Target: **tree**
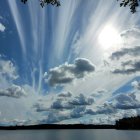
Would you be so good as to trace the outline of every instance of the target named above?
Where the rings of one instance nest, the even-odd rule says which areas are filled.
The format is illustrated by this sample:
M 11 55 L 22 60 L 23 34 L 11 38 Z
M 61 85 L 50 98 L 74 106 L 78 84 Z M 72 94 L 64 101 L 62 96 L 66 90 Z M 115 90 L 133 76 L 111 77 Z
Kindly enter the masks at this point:
M 136 9 L 139 5 L 139 2 L 140 0 L 116 0 L 118 1 L 122 1 L 120 3 L 120 7 L 124 7 L 129 6 L 130 7 L 130 11 L 133 13 L 137 12 L 136 11 Z M 40 0 L 40 4 L 42 8 L 46 5 L 44 4 L 50 4 L 58 6 L 60 6 L 60 1 L 58 0 Z M 29 0 L 21 0 L 21 3 L 22 1 L 25 5 L 26 3 L 26 2 Z
M 123 2 L 120 3 L 120 7 L 124 7 L 129 6 L 132 13 L 135 13 L 136 12 L 136 8 L 139 6 L 139 2 L 140 0 L 121 0 Z M 120 0 L 116 0 L 119 1 L 120 1 Z
M 57 7 L 60 6 L 60 1 L 58 0 L 40 0 L 40 4 L 42 8 L 46 5 L 44 4 L 47 4 L 56 5 Z M 26 4 L 28 0 L 21 0 L 21 3 L 22 1 L 25 5 Z

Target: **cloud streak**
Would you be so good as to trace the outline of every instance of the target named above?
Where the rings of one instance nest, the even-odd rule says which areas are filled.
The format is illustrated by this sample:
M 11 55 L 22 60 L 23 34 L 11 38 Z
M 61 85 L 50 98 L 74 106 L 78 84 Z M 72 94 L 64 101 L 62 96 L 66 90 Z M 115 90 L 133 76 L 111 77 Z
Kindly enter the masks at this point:
M 22 19 L 21 18 L 20 12 L 19 12 L 16 0 L 13 0 L 11 3 L 11 0 L 8 0 L 8 2 L 12 15 L 15 22 L 15 24 L 17 28 L 18 33 L 21 45 L 24 56 L 25 56 L 26 52 L 25 35 L 23 26 L 22 22 L 23 23 Z

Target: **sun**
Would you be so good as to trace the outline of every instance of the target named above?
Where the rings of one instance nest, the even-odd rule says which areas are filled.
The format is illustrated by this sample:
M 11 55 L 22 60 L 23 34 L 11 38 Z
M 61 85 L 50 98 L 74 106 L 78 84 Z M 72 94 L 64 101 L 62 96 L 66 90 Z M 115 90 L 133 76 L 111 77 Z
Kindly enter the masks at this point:
M 99 44 L 101 45 L 104 50 L 106 50 L 110 49 L 110 48 L 115 46 L 116 45 L 117 45 L 121 42 L 121 38 L 117 30 L 117 28 L 116 30 L 113 26 L 109 25 L 106 25 L 101 31 L 98 37 Z

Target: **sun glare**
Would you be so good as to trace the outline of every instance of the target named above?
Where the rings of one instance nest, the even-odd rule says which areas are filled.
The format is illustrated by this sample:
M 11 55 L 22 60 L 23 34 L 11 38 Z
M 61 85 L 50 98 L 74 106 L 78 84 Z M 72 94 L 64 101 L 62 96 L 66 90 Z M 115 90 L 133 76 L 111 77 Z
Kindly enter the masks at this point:
M 121 39 L 119 34 L 115 28 L 110 25 L 108 25 L 104 27 L 101 31 L 99 35 L 98 40 L 103 49 L 106 50 L 111 49 L 109 48 L 116 46 L 114 45 L 120 44 Z

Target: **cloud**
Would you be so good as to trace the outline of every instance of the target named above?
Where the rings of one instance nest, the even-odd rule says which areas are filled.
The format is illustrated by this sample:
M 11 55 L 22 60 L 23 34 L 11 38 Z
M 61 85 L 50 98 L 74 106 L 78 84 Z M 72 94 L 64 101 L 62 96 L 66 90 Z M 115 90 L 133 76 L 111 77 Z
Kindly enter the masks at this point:
M 0 32 L 4 32 L 6 28 L 1 22 L 0 25 Z
M 65 97 L 65 99 L 61 98 L 58 98 L 52 103 L 51 108 L 54 109 L 72 109 L 77 107 L 78 106 L 83 106 L 92 105 L 94 101 L 93 97 L 89 96 L 89 97 L 84 96 L 86 95 L 81 94 L 77 96 L 72 96 L 66 99 Z M 63 96 L 59 96 L 57 97 L 61 97 Z
M 122 48 L 121 50 L 113 52 L 111 56 L 110 57 L 112 65 L 115 63 L 117 65 L 114 65 L 112 70 L 110 71 L 114 74 L 132 74 L 140 71 L 140 57 L 139 59 L 140 52 L 139 54 L 140 50 L 140 46 L 134 46 L 136 47 L 126 48 Z
M 37 113 L 38 112 L 49 111 L 49 108 L 43 104 L 38 102 L 39 103 L 35 103 L 33 106 L 33 107 Z
M 0 57 L 0 75 L 4 77 L 9 79 L 14 80 L 18 78 L 17 70 L 15 66 L 12 61 L 8 60 L 5 60 Z
M 70 114 L 71 118 L 78 118 L 83 116 L 84 115 L 86 111 L 86 107 L 84 106 L 78 106 L 80 107 L 75 107 Z
M 99 107 L 98 108 L 96 112 L 96 114 L 109 114 L 117 112 L 116 111 L 116 110 L 113 105 L 112 107 L 112 104 L 104 103 L 103 106 Z
M 132 74 L 140 71 L 140 60 L 138 59 L 136 60 L 129 60 L 125 62 L 122 62 L 120 68 L 116 68 L 116 69 L 112 71 L 112 73 L 117 74 Z
M 57 99 L 56 102 L 55 100 L 51 106 L 52 109 L 60 109 L 58 110 L 65 109 L 70 109 L 74 108 L 74 105 L 70 104 L 66 101 L 61 99 Z
M 19 98 L 23 96 L 26 96 L 26 94 L 23 88 L 17 85 L 12 85 L 12 86 L 6 89 L 0 89 L 0 96 L 4 96 L 16 98 Z
M 93 97 L 86 97 L 85 95 L 81 94 L 80 95 L 75 97 L 75 98 L 70 101 L 69 100 L 70 104 L 75 105 L 92 105 L 94 101 Z
M 93 104 L 89 102 L 88 103 L 88 99 L 92 97 L 92 96 L 89 95 L 87 96 L 81 94 L 77 96 L 74 96 L 74 94 L 70 94 L 72 95 L 71 97 L 54 95 L 53 98 L 53 100 L 51 100 L 49 105 L 47 104 L 48 102 L 45 104 L 40 100 L 41 101 L 40 104 L 35 107 L 37 112 L 41 113 L 42 112 L 45 118 L 40 122 L 47 123 L 60 123 L 71 122 L 80 123 L 80 120 L 87 121 L 92 120 L 90 119 L 91 117 L 93 121 L 89 121 L 91 122 L 95 124 L 94 119 L 99 121 L 97 122 L 101 124 L 108 122 L 107 123 L 113 124 L 111 123 L 115 123 L 115 120 L 122 118 L 126 116 L 130 116 L 129 117 L 133 115 L 136 114 L 138 108 L 139 109 L 140 108 L 140 104 L 135 93 L 130 93 L 128 94 L 120 94 L 114 97 L 111 101 L 107 102 L 103 102 L 99 104 L 96 106 L 96 102 Z M 66 95 L 70 92 L 65 92 Z M 74 104 L 70 104 L 73 102 L 74 100 Z M 131 111 L 133 112 L 132 115 L 131 115 Z M 104 91 L 100 91 L 98 92 L 102 92 Z M 113 119 L 110 118 L 114 117 L 113 118 Z M 104 117 L 104 121 L 103 119 Z
M 61 97 L 71 97 L 73 95 L 69 92 L 64 92 L 66 93 L 62 93 L 57 96 Z
M 140 108 L 140 103 L 137 98 L 137 93 L 129 93 L 125 94 L 121 93 L 120 94 L 114 97 L 111 101 L 107 102 L 106 102 L 102 105 L 98 106 L 96 111 L 92 111 L 94 110 L 90 109 L 89 115 L 91 111 L 91 115 L 93 112 L 93 115 L 101 114 L 105 114 L 107 115 L 111 114 L 114 115 L 112 114 L 116 115 L 114 114 L 119 113 L 123 111 L 123 114 L 121 114 L 122 118 L 126 115 L 128 114 L 129 116 L 130 116 L 128 113 L 130 109 L 131 110 L 136 110 Z
M 113 67 L 113 70 L 110 71 L 114 74 L 132 74 L 140 71 L 140 61 L 139 63 L 140 57 L 140 40 L 139 42 L 140 34 L 140 29 L 138 28 L 133 28 L 126 30 L 120 34 L 122 38 L 124 43 L 121 45 L 124 46 L 120 49 L 116 51 L 112 52 L 111 56 L 110 57 L 111 63 Z
M 140 90 L 140 82 L 135 80 L 136 81 L 134 81 L 130 84 L 135 88 L 133 89 Z
M 118 95 L 114 98 L 116 99 L 113 99 L 112 104 L 113 107 L 117 109 L 127 110 L 130 109 L 135 109 L 140 108 L 140 102 L 137 100 L 136 95 L 138 93 L 130 93 L 124 94 L 122 93 Z
M 66 114 L 62 113 L 59 112 L 60 113 L 56 112 L 50 112 L 48 115 L 46 120 L 43 121 L 49 124 L 53 123 L 57 123 L 63 120 L 70 119 L 70 118 L 69 114 L 65 113 Z
M 54 95 L 53 97 L 53 101 L 52 99 L 48 105 L 47 103 L 41 100 L 37 103 L 33 105 L 33 107 L 35 110 L 35 111 L 40 113 L 43 112 L 47 112 L 44 114 L 47 114 L 47 118 L 44 120 L 42 121 L 49 123 L 57 123 L 64 120 L 70 119 L 79 118 L 87 114 L 94 115 L 95 113 L 94 111 L 88 108 L 88 109 L 85 107 L 90 107 L 94 101 L 92 96 L 85 96 L 82 94 L 75 96 L 69 92 L 65 92 L 58 95 Z
M 121 37 L 128 39 L 131 37 L 132 39 L 132 37 L 135 38 L 135 39 L 140 37 L 140 29 L 135 27 L 136 28 L 131 28 L 122 32 L 121 35 Z
M 140 108 L 140 102 L 136 99 L 136 95 L 133 93 L 129 94 L 123 94 L 119 95 L 116 99 L 117 103 L 116 104 L 116 108 L 121 109 L 133 109 Z
M 119 59 L 127 55 L 132 56 L 139 56 L 140 54 L 140 46 L 136 46 L 132 48 L 123 48 L 120 50 L 112 53 L 111 57 L 110 58 L 114 60 L 115 59 Z
M 74 62 L 74 64 L 70 64 L 66 63 L 54 68 L 49 70 L 49 72 L 44 74 L 44 77 L 45 81 L 49 83 L 49 85 L 54 86 L 58 85 L 62 85 L 70 83 L 74 80 L 77 79 L 81 78 L 85 78 L 86 75 L 93 72 L 94 70 L 95 72 L 95 67 L 88 59 L 82 58 L 77 58 Z

